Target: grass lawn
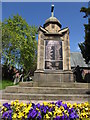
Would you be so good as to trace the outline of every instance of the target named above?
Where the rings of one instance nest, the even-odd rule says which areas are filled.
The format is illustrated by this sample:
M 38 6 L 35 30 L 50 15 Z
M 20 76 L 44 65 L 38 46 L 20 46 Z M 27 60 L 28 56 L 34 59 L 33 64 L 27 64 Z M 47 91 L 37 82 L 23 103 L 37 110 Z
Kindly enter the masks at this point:
M 0 90 L 4 89 L 8 86 L 12 86 L 13 85 L 13 81 L 9 80 L 3 80 L 1 81 L 0 82 Z

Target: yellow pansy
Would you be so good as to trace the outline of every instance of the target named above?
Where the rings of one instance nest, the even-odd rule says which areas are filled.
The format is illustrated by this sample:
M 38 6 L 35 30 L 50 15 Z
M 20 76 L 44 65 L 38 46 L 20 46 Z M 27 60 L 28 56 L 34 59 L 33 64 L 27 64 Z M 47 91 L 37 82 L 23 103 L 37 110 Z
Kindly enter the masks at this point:
M 30 109 L 32 105 L 32 104 L 31 102 L 29 105 Z
M 49 119 L 50 118 L 48 114 L 45 115 L 46 119 Z
M 4 111 L 7 111 L 7 108 L 5 106 Z
M 24 111 L 26 115 L 27 114 L 32 106 L 32 103 L 30 103 L 29 105 L 28 103 L 28 107 L 25 103 L 24 105 L 25 107 L 23 109 L 23 113 Z
M 79 108 L 81 108 L 81 103 L 76 106 Z
M 24 110 L 25 114 L 26 114 L 30 111 L 27 109 Z
M 65 101 L 63 101 L 62 104 L 65 104 Z
M 68 116 L 70 115 L 68 113 L 64 113 Z
M 17 114 L 15 113 L 14 113 L 12 118 L 15 119 L 17 118 Z
M 59 109 L 62 111 L 64 111 L 64 107 L 62 106 L 61 105 Z
M 62 111 L 60 109 L 56 111 L 58 115 L 62 114 Z
M 65 110 L 64 109 L 64 113 L 67 113 L 69 111 Z
M 26 103 L 22 103 L 24 104 L 22 105 L 26 107 L 28 105 Z
M 90 103 L 86 102 L 84 104 L 86 107 L 90 105 L 88 104 Z
M 55 105 L 55 112 L 58 108 L 57 105 L 56 107 Z
M 24 106 L 23 102 L 21 102 L 20 105 L 20 107 Z
M 25 115 L 25 119 L 27 119 L 27 115 Z
M 40 111 L 39 107 L 38 109 L 37 107 L 36 110 Z
M 48 112 L 48 115 L 51 116 L 52 116 L 52 112 Z
M 15 110 L 18 111 L 19 111 L 20 107 L 16 107 Z
M 57 114 L 56 110 L 55 112 L 54 110 L 54 116 L 58 115 Z
M 48 102 L 43 102 L 43 103 L 45 106 L 48 105 Z
M 77 107 L 77 103 L 74 103 L 73 106 L 75 109 Z
M 18 118 L 21 118 L 25 115 L 23 113 L 19 111 L 18 116 Z
M 12 100 L 11 103 L 12 107 L 14 104 L 14 102 Z
M 13 105 L 16 106 L 16 102 L 14 102 Z
M 72 107 L 71 103 L 67 102 L 67 107 L 72 108 Z
M 85 113 L 81 113 L 80 117 L 83 118 L 87 118 L 87 114 Z

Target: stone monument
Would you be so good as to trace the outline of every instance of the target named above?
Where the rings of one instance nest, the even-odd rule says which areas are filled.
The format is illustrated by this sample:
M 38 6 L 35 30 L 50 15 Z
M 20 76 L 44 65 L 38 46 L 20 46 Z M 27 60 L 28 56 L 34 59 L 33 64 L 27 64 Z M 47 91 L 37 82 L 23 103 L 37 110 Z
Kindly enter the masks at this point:
M 61 24 L 57 18 L 55 17 L 54 16 L 54 5 L 52 5 L 51 10 L 51 17 L 46 20 L 44 25 L 39 27 L 38 32 L 38 43 L 37 60 L 37 70 L 35 72 L 34 77 L 34 81 L 40 82 L 39 83 L 39 84 L 43 82 L 73 82 L 73 74 L 71 70 L 70 59 L 70 51 L 69 34 L 69 29 L 68 27 L 61 29 Z

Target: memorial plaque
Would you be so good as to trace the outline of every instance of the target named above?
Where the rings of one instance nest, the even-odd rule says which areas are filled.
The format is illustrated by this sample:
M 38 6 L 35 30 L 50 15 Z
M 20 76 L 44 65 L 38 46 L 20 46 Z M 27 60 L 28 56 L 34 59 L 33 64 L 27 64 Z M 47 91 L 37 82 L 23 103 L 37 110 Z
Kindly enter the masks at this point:
M 63 61 L 62 56 L 62 42 L 61 41 L 51 40 L 46 40 L 45 43 L 45 69 L 54 69 L 52 70 L 56 69 L 55 70 L 63 69 L 63 64 L 62 59 Z

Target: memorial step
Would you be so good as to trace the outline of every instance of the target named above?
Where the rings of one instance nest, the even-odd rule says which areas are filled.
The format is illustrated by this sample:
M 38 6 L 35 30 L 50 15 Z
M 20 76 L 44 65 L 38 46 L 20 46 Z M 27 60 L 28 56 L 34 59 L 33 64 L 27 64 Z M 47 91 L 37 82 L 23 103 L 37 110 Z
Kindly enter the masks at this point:
M 24 87 L 14 86 L 10 86 L 5 89 L 5 93 L 25 93 L 29 94 L 27 93 L 38 94 L 87 94 L 88 92 L 89 91 L 90 91 L 88 88 L 61 88 L 57 87 L 59 88 L 53 87 Z
M 75 101 L 79 101 L 83 100 L 88 101 L 88 100 L 90 97 L 90 95 L 82 94 L 84 95 L 76 94 L 73 95 L 71 94 L 66 95 L 68 94 L 29 94 L 23 93 L 25 94 L 21 93 L 3 93 L 2 98 L 2 99 L 13 100 L 17 100 L 15 99 L 22 100 L 54 100 L 52 101 L 57 100 L 59 100 L 72 101 L 70 100 Z
M 54 87 L 67 88 L 89 88 L 90 84 L 90 83 L 77 83 L 63 82 L 65 83 L 61 82 L 43 82 L 37 83 L 39 82 L 35 82 L 29 81 L 31 82 L 21 82 L 20 81 L 19 86 L 24 87 L 31 87 L 35 86 L 42 87 Z
M 44 82 L 40 84 L 37 83 L 39 82 L 34 82 L 30 81 L 32 82 L 20 82 L 19 85 L 15 86 L 9 86 L 6 88 L 2 94 L 2 99 L 13 100 L 17 99 L 22 100 L 67 100 L 65 101 L 72 100 L 72 101 L 75 100 L 79 101 L 82 100 L 86 100 L 86 101 L 88 100 L 90 96 L 90 95 L 89 91 L 90 92 L 88 88 L 90 84 L 86 83 L 67 83 L 49 82 L 51 83 L 47 82 L 46 83 Z

